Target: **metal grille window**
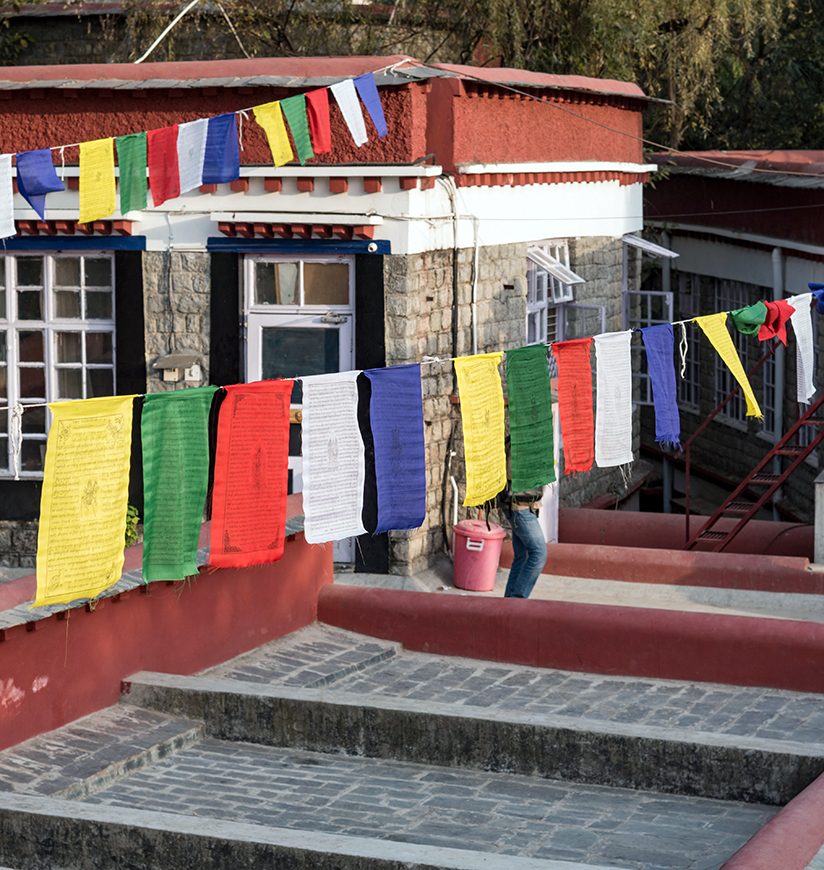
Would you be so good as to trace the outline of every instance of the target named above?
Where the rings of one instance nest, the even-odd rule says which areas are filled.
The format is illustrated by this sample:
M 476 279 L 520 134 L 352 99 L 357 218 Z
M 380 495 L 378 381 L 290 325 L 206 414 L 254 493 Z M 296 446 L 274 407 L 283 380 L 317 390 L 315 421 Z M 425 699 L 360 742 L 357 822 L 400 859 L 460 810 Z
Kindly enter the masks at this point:
M 673 322 L 673 294 L 659 291 L 629 291 L 623 296 L 626 308 L 625 321 L 630 329 L 635 329 Z M 651 405 L 653 401 L 651 381 L 647 368 L 646 356 L 641 341 L 632 342 L 632 354 L 639 358 L 633 370 L 638 386 L 638 403 Z
M 8 476 L 13 470 L 10 439 L 11 409 L 18 402 L 24 406 L 69 399 L 78 399 L 112 395 L 115 390 L 115 341 L 113 256 L 103 253 L 91 253 L 80 255 L 22 254 L 0 257 L 0 409 L 0 476 Z M 21 477 L 38 477 L 42 475 L 49 419 L 44 406 L 25 410 L 22 420 Z

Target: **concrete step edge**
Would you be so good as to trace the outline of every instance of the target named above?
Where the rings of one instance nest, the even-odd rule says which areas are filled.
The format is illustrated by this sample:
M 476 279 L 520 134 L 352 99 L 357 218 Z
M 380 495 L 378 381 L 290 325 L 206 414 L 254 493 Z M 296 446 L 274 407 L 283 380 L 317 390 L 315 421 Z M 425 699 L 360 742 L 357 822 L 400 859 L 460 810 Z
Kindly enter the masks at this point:
M 208 734 L 214 738 L 361 756 L 385 758 L 446 767 L 466 767 L 586 783 L 779 805 L 790 800 L 824 771 L 824 747 L 768 740 L 589 720 L 453 706 L 407 699 L 281 686 L 264 686 L 232 680 L 189 677 L 143 672 L 126 680 L 130 703 L 174 715 L 203 720 Z
M 138 854 L 147 867 L 196 867 L 200 870 L 224 870 L 228 866 L 281 866 L 280 861 L 297 870 L 441 870 L 611 870 L 605 866 L 477 852 L 391 840 L 333 834 L 299 829 L 272 828 L 246 823 L 114 807 L 0 792 L 0 861 L 19 866 L 45 866 L 42 861 L 53 857 L 53 843 L 60 843 L 60 870 L 80 870 L 89 866 L 92 855 L 96 866 L 117 866 Z

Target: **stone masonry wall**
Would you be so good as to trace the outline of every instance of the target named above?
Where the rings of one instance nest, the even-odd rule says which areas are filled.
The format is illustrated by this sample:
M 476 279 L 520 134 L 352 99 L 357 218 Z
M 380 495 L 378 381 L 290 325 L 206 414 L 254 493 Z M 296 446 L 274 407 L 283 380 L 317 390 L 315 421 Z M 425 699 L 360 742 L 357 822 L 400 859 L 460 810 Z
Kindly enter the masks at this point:
M 184 382 L 175 383 L 162 381 L 162 373 L 152 367 L 159 357 L 172 352 L 192 351 L 198 355 L 202 376 L 199 381 L 187 382 L 185 386 L 197 386 L 208 383 L 210 316 L 210 255 L 205 252 L 143 252 L 145 340 L 147 371 L 147 392 L 159 392 L 173 390 L 184 386 Z
M 0 567 L 25 568 L 34 568 L 36 560 L 38 522 L 36 520 L 28 521 L 9 520 L 0 522 Z

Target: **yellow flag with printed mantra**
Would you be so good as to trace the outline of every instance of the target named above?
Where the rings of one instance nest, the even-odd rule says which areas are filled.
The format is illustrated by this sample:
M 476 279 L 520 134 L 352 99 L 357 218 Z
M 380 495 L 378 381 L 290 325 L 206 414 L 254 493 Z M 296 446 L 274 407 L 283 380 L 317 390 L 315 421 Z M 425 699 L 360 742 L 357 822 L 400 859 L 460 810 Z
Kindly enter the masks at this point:
M 34 607 L 95 597 L 120 579 L 123 567 L 132 431 L 132 408 L 134 396 L 117 396 L 50 404 L 53 420 L 48 436 L 41 501 L 37 556 L 37 587 Z
M 699 326 L 729 369 L 740 386 L 746 401 L 746 415 L 761 419 L 763 415 L 756 399 L 749 381 L 726 325 L 727 315 L 726 311 L 695 318 Z
M 113 139 L 108 138 L 80 143 L 79 210 L 80 208 L 79 223 L 85 223 L 111 216 L 116 210 L 116 187 L 114 169 L 114 154 Z
M 464 506 L 481 505 L 492 499 L 506 487 L 505 423 L 503 394 L 499 368 L 503 354 L 498 352 L 457 358 L 454 362 L 458 383 L 464 442 L 467 484 Z
M 294 156 L 289 137 L 285 124 L 281 107 L 279 102 L 275 101 L 255 107 L 253 110 L 256 121 L 265 131 L 275 166 L 281 166 L 293 160 Z

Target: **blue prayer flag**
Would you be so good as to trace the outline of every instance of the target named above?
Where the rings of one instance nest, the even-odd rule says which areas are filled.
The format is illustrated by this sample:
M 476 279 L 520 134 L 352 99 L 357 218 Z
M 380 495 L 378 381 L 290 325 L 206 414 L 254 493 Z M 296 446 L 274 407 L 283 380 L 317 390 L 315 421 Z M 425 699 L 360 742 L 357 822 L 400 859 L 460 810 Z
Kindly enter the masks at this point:
M 655 440 L 668 449 L 680 449 L 680 418 L 677 403 L 677 394 L 674 359 L 674 339 L 672 324 L 661 324 L 641 329 L 642 338 L 646 353 L 649 377 L 651 381 L 655 416 Z
M 213 184 L 233 181 L 240 177 L 239 147 L 238 138 L 237 117 L 235 113 L 228 113 L 209 118 L 202 177 L 202 184 Z
M 374 442 L 378 503 L 378 516 L 376 533 L 394 530 L 417 528 L 423 524 L 426 511 L 426 480 L 424 430 L 420 373 L 419 364 L 412 364 L 364 371 L 371 384 L 370 417 Z
M 55 170 L 50 149 L 33 150 L 16 154 L 17 178 L 18 190 L 42 220 L 45 219 L 45 199 L 47 193 L 66 190 L 64 186 L 58 177 Z
M 816 311 L 820 314 L 824 314 L 824 284 L 812 282 L 808 282 L 808 287 L 812 292 L 812 296 L 816 303 Z
M 380 98 L 373 74 L 369 73 L 354 78 L 354 85 L 381 139 L 387 135 L 388 130 Z

